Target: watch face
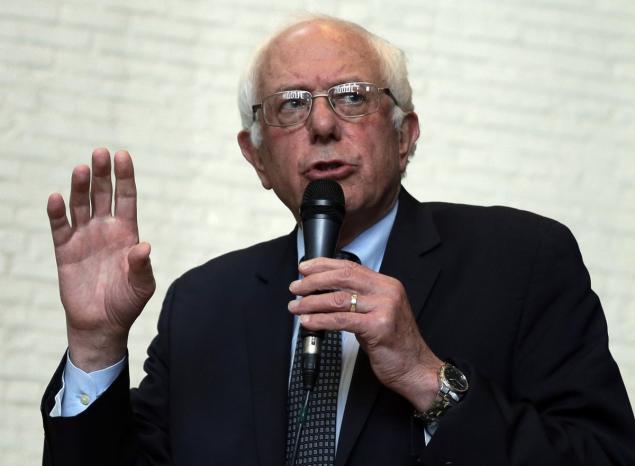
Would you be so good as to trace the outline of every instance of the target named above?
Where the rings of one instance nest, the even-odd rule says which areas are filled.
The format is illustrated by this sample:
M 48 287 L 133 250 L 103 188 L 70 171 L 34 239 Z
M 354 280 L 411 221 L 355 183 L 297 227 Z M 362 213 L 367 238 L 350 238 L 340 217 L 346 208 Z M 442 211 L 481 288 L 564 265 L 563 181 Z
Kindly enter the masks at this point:
M 468 387 L 468 382 L 464 374 L 460 370 L 455 367 L 451 365 L 446 365 L 443 370 L 443 375 L 445 379 L 451 390 L 461 393 L 467 391 Z

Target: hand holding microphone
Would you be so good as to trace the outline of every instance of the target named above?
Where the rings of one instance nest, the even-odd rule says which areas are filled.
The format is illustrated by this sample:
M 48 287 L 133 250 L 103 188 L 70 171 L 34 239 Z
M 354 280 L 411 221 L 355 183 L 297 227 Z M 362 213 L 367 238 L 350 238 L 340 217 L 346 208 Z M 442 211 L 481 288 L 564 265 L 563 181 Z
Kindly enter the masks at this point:
M 381 383 L 410 401 L 419 412 L 427 410 L 436 396 L 438 389 L 437 371 L 443 363 L 431 350 L 423 338 L 414 317 L 406 291 L 401 282 L 394 278 L 365 267 L 352 268 L 345 261 L 319 260 L 299 264 L 303 279 L 292 282 L 290 289 L 293 294 L 306 298 L 290 302 L 290 312 L 304 317 L 301 329 L 303 340 L 303 373 L 305 389 L 311 391 L 316 381 L 319 367 L 321 337 L 324 333 L 324 329 L 354 333 L 363 351 L 367 354 L 372 369 Z M 319 180 L 320 185 L 313 186 L 314 181 L 307 187 L 301 209 L 306 254 L 304 259 L 333 258 L 337 246 L 339 229 L 342 224 L 344 208 L 343 194 L 340 202 L 332 192 L 341 187 L 336 182 L 328 180 Z

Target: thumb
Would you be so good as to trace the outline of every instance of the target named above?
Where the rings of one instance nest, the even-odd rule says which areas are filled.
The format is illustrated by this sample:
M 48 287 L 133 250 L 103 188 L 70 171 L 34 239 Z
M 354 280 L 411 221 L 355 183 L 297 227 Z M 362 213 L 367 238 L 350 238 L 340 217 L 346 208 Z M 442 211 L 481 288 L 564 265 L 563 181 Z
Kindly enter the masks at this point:
M 142 242 L 132 247 L 128 254 L 129 276 L 129 280 L 134 289 L 146 295 L 152 295 L 156 287 L 151 265 L 150 256 L 151 248 L 150 244 L 146 242 Z

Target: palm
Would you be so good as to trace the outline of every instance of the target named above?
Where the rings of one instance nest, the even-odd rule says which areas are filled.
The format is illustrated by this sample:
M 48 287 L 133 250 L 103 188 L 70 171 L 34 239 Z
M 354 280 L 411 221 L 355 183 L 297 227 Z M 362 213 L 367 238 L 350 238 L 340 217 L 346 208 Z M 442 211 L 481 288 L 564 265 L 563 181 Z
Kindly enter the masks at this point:
M 128 222 L 117 219 L 101 220 L 93 219 L 87 226 L 75 230 L 69 240 L 55 248 L 57 261 L 62 303 L 67 311 L 70 325 L 79 329 L 86 330 L 98 325 L 110 326 L 114 332 L 130 326 L 149 297 L 139 296 L 129 281 L 127 256 L 129 251 L 138 241 L 136 227 Z

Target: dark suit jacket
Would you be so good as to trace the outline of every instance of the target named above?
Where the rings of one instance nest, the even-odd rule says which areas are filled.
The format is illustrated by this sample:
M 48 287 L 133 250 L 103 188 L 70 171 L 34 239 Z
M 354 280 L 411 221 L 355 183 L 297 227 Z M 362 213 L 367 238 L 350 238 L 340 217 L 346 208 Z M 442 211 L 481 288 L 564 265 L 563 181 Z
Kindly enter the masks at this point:
M 421 426 L 413 421 L 410 403 L 379 384 L 363 351 L 358 354 L 340 436 L 335 465 L 363 466 L 436 465 L 502 466 L 507 465 L 635 465 L 635 422 L 617 366 L 608 351 L 606 322 L 571 232 L 556 222 L 525 212 L 499 207 L 485 208 L 438 203 L 420 204 L 402 190 L 397 217 L 380 272 L 398 278 L 405 288 L 423 336 L 437 356 L 452 360 L 467 373 L 471 388 L 463 401 L 443 418 L 428 447 L 424 446 Z M 48 417 L 59 383 L 63 361 L 43 399 L 45 438 L 45 464 L 62 465 L 114 464 L 237 465 L 284 465 L 286 422 L 285 408 L 289 368 L 292 319 L 287 310 L 289 282 L 297 277 L 295 234 L 219 257 L 179 277 L 167 293 L 157 331 L 144 367 L 148 375 L 137 389 L 129 392 L 127 369 L 87 411 L 73 418 Z

